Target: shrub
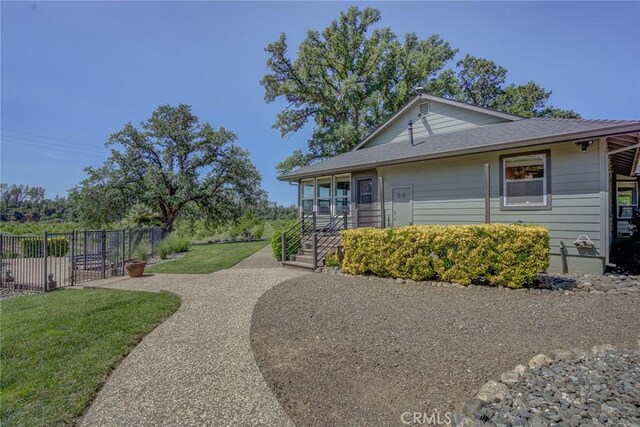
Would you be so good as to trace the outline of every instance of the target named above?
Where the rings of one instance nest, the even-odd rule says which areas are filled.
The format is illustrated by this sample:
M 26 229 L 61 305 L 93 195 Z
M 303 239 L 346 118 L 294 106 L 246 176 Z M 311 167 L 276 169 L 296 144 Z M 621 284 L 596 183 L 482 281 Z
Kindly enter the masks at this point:
M 258 240 L 261 239 L 265 231 L 265 223 L 262 223 L 258 225 L 253 227 L 251 231 L 251 234 L 253 238 Z
M 343 271 L 352 274 L 373 274 L 378 276 L 418 280 L 428 280 L 436 278 L 465 285 L 475 282 L 484 282 L 490 285 L 517 288 L 532 282 L 537 273 L 547 269 L 549 260 L 549 237 L 547 229 L 542 226 L 514 224 L 489 224 L 483 225 L 448 226 L 414 226 L 386 229 L 363 228 L 342 231 L 342 243 L 344 247 Z
M 134 249 L 131 256 L 132 260 L 137 261 L 146 262 L 149 258 L 151 253 L 151 249 L 148 243 L 139 243 Z
M 162 259 L 166 259 L 168 255 L 175 253 L 187 252 L 190 246 L 190 242 L 188 239 L 179 237 L 177 233 L 172 233 L 168 235 L 158 244 L 157 249 L 158 256 Z
M 340 261 L 337 253 L 333 252 L 330 252 L 326 255 L 325 260 L 325 266 L 328 267 L 340 267 Z
M 35 238 L 26 238 L 21 240 L 20 243 L 23 257 L 31 258 L 44 256 L 43 249 L 43 238 L 33 237 Z M 69 238 L 64 237 L 52 237 L 47 239 L 47 256 L 59 257 L 64 256 L 68 253 L 70 246 Z
M 277 261 L 281 261 L 282 257 L 282 240 L 281 242 L 282 231 L 277 230 L 272 233 L 272 249 L 274 257 Z M 287 244 L 288 252 L 291 253 L 296 252 L 300 246 L 300 238 L 290 238 L 290 236 L 287 240 Z

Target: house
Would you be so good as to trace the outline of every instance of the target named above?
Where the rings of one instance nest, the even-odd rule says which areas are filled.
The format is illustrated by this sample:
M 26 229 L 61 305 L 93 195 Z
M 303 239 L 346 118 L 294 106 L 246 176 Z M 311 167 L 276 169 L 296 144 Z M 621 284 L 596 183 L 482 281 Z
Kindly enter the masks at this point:
M 550 272 L 578 272 L 602 274 L 610 260 L 611 245 L 614 240 L 629 237 L 631 232 L 629 220 L 634 209 L 638 207 L 638 160 L 640 148 L 640 121 L 525 118 L 421 93 L 362 141 L 351 151 L 282 175 L 278 179 L 297 184 L 301 222 L 289 233 L 301 242 L 299 246 L 285 251 L 283 261 L 302 267 L 301 261 L 317 266 L 328 247 L 336 245 L 334 237 L 338 228 L 367 226 L 394 227 L 403 225 L 509 223 L 523 222 L 544 225 L 550 230 Z M 314 251 L 313 232 L 320 233 L 315 244 L 319 248 Z

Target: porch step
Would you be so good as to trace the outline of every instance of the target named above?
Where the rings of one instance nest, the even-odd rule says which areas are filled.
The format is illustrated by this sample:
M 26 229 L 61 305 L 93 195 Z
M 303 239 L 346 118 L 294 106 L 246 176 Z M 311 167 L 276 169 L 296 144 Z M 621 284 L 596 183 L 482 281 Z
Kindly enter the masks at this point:
M 296 261 L 285 261 L 280 263 L 284 266 L 282 267 L 284 267 L 303 270 L 309 271 L 313 271 L 313 266 L 311 263 Z
M 300 250 L 298 254 L 292 255 L 290 257 L 292 262 L 293 261 L 304 262 L 310 264 L 314 263 L 313 262 L 313 255 L 311 250 L 311 253 L 303 253 L 305 252 Z

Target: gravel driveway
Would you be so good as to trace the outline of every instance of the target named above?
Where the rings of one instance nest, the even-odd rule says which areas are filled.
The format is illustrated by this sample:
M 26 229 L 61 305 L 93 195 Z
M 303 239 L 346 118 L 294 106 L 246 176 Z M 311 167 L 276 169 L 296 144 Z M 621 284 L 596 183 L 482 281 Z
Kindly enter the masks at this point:
M 402 412 L 441 412 L 460 407 L 460 403 L 474 395 L 487 380 L 500 378 L 501 373 L 527 361 L 534 355 L 560 348 L 590 349 L 594 344 L 609 343 L 623 347 L 636 347 L 640 332 L 640 296 L 550 293 L 546 294 L 475 287 L 465 288 L 444 288 L 421 284 L 396 284 L 386 280 L 324 275 L 306 275 L 284 282 L 268 291 L 260 298 L 253 314 L 251 330 L 252 349 L 262 373 L 292 420 L 299 425 L 399 425 Z
M 156 274 L 137 279 L 115 279 L 91 283 L 100 287 L 136 290 L 156 291 L 167 290 L 178 294 L 183 302 L 176 313 L 144 338 L 109 377 L 80 424 L 87 425 L 131 426 L 136 425 L 170 426 L 193 425 L 289 425 L 291 422 L 266 384 L 254 360 L 249 341 L 250 318 L 255 302 L 263 292 L 280 282 L 298 276 L 303 273 L 282 268 L 265 254 L 271 248 L 264 248 L 235 268 L 224 270 L 208 275 L 186 275 Z

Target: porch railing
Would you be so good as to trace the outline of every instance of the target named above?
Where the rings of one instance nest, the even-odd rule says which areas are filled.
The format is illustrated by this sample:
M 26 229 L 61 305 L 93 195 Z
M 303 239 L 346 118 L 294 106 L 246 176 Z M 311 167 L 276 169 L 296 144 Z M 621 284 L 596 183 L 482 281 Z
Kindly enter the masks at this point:
M 367 227 L 385 228 L 386 224 L 385 211 L 381 204 L 355 204 L 353 213 L 354 219 L 354 228 Z
M 298 252 L 307 237 L 317 230 L 317 219 L 316 212 L 312 212 L 307 214 L 303 214 L 298 222 L 281 235 L 281 261 L 284 262 L 288 260 L 290 256 Z
M 324 227 L 322 231 L 314 232 L 312 238 L 313 260 L 313 269 L 317 268 L 320 262 L 327 256 L 329 252 L 335 249 L 340 244 L 341 240 L 340 231 L 348 228 L 348 212 L 345 210 L 331 219 L 326 227 Z

